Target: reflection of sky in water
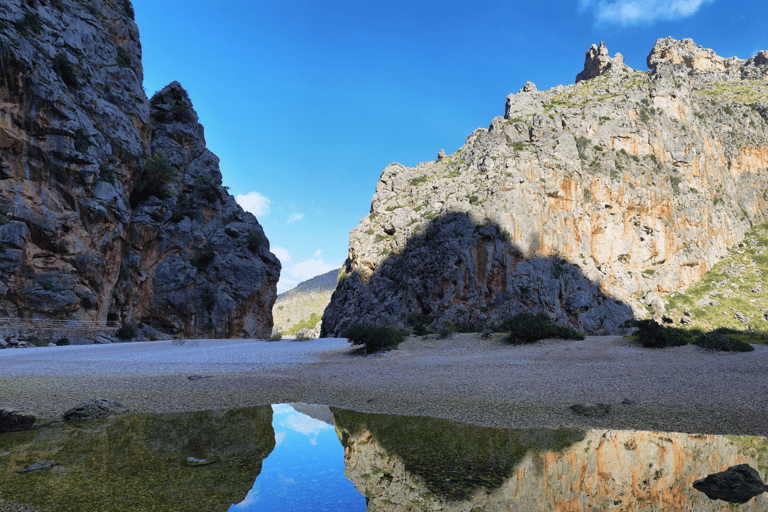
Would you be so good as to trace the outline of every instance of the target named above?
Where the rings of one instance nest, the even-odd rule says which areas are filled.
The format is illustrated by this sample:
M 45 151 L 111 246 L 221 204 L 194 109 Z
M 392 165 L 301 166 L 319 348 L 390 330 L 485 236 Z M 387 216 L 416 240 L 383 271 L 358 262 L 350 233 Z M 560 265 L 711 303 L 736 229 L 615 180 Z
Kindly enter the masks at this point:
M 276 445 L 272 452 L 263 462 L 262 470 L 244 501 L 229 508 L 229 512 L 256 511 L 366 511 L 365 497 L 356 491 L 353 484 L 344 475 L 344 463 L 343 448 L 332 426 L 298 412 L 288 404 L 272 405 Z

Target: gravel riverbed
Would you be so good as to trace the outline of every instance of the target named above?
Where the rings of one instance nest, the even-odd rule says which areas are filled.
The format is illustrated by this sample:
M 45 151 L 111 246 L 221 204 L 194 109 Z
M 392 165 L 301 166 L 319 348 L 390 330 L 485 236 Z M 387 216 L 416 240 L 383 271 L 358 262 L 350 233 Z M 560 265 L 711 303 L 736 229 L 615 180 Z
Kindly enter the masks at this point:
M 134 412 L 164 412 L 243 407 L 288 402 L 317 403 L 369 412 L 435 416 L 487 426 L 528 428 L 562 426 L 755 435 L 768 435 L 768 346 L 757 345 L 751 353 L 720 353 L 689 346 L 659 350 L 642 348 L 619 337 L 588 337 L 584 340 L 547 340 L 524 346 L 510 346 L 474 335 L 458 334 L 449 339 L 410 338 L 396 350 L 364 357 L 344 339 L 269 342 L 256 340 L 189 340 L 183 343 L 169 341 L 7 350 L 0 351 L 0 405 L 36 413 L 43 421 L 56 420 L 66 410 L 94 395 L 118 400 Z M 610 412 L 604 417 L 583 417 L 571 411 L 571 404 L 610 404 Z

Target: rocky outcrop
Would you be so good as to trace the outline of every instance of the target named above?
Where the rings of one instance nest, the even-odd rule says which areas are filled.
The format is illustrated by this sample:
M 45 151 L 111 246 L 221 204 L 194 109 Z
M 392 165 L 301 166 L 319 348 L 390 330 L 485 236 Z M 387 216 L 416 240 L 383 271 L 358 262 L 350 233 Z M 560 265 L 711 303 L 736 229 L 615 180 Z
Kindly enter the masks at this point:
M 323 318 L 323 335 L 336 336 L 354 323 L 387 323 L 403 326 L 408 314 L 429 314 L 433 328 L 443 320 L 458 322 L 498 321 L 522 311 L 544 311 L 557 321 L 591 334 L 618 333 L 628 319 L 664 314 L 664 303 L 659 294 L 680 290 L 696 282 L 751 226 L 768 220 L 768 84 L 765 79 L 768 68 L 756 57 L 722 71 L 699 71 L 674 60 L 657 61 L 654 70 L 640 73 L 625 66 L 570 86 L 537 92 L 533 87 L 508 97 L 504 117 L 496 117 L 487 129 L 477 129 L 456 153 L 410 168 L 394 163 L 382 171 L 370 212 L 350 234 L 349 256 L 339 285 Z M 668 39 L 656 43 L 674 47 Z
M 202 130 L 187 98 L 151 105 L 144 92 L 139 35 L 130 1 L 52 2 L 26 2 L 11 0 L 0 4 L 0 317 L 36 317 L 65 319 L 142 321 L 189 336 L 257 336 L 271 332 L 271 309 L 280 268 L 255 218 L 243 212 L 221 186 L 216 158 L 205 149 Z M 168 187 L 153 195 L 147 173 L 156 169 L 161 153 L 173 166 Z M 202 279 L 188 261 L 195 256 L 223 269 Z M 177 220 L 164 215 L 168 207 L 181 203 Z M 184 91 L 176 83 L 166 93 Z M 224 228 L 232 229 L 233 236 L 222 234 Z
M 126 238 L 130 245 L 124 256 L 114 301 L 122 316 L 190 337 L 269 337 L 272 330 L 272 307 L 277 297 L 276 288 L 281 264 L 269 249 L 269 242 L 256 218 L 241 208 L 222 185 L 218 158 L 206 148 L 203 131 L 187 92 L 175 81 L 153 96 L 151 101 L 152 135 L 151 152 L 144 174 L 130 195 L 133 214 Z
M 575 81 L 576 83 L 600 76 L 612 69 L 619 72 L 624 66 L 624 60 L 622 55 L 618 53 L 612 58 L 609 56 L 607 48 L 604 42 L 601 42 L 599 46 L 593 44 L 586 54 L 584 68 L 576 77 Z
M 755 465 L 765 464 L 763 437 L 699 435 L 661 432 L 594 430 L 578 433 L 567 430 L 511 430 L 476 427 L 433 418 L 415 418 L 357 413 L 333 409 L 336 429 L 344 448 L 345 474 L 368 499 L 367 510 L 374 511 L 440 510 L 447 511 L 557 510 L 643 511 L 672 510 L 716 511 L 724 508 L 693 488 L 694 482 L 711 471 L 746 462 Z M 744 506 L 743 510 L 764 510 L 768 501 L 765 496 L 758 496 Z

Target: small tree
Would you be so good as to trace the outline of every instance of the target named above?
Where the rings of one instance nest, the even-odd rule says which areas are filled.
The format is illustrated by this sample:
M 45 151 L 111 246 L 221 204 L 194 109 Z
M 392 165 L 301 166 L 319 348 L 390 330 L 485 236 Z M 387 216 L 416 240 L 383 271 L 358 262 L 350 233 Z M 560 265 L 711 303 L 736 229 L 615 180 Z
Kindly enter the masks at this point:
M 535 314 L 523 312 L 516 315 L 510 319 L 506 320 L 501 324 L 500 329 L 503 332 L 509 332 L 509 335 L 504 339 L 509 343 L 519 344 L 530 343 L 543 339 L 551 338 L 572 339 L 581 340 L 585 338 L 584 334 L 570 327 L 555 324 L 546 314 L 541 312 Z

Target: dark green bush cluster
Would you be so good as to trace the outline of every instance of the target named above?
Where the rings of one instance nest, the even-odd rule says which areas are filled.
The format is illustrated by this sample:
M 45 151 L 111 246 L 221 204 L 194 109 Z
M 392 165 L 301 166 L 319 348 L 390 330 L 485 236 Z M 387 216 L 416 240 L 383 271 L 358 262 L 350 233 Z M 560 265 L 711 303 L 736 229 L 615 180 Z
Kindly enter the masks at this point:
M 447 320 L 443 320 L 437 328 L 437 332 L 438 338 L 443 339 L 450 338 L 456 330 L 455 326 L 451 321 Z
M 701 334 L 693 339 L 692 343 L 698 346 L 709 349 L 723 351 L 731 351 L 746 352 L 753 351 L 754 347 L 749 344 L 728 335 L 733 334 L 741 334 L 740 332 L 730 328 L 721 327 L 709 332 Z
M 225 227 L 224 232 L 229 236 L 233 238 L 237 238 L 239 236 L 239 232 L 236 230 L 231 228 Z
M 80 72 L 73 63 L 70 62 L 64 53 L 59 52 L 54 57 L 52 63 L 52 67 L 54 71 L 68 87 L 77 90 L 81 88 L 79 77 Z
M 135 19 L 135 14 L 134 9 L 130 1 L 131 0 L 123 0 L 122 4 L 124 9 L 126 13 L 131 19 Z
M 258 251 L 259 247 L 263 245 L 264 241 L 263 237 L 258 231 L 254 230 L 249 233 L 247 240 L 247 246 L 250 251 L 254 253 Z
M 191 265 L 195 267 L 199 272 L 203 273 L 207 272 L 208 268 L 215 258 L 214 248 L 209 245 L 205 245 L 201 250 L 199 254 L 190 260 Z
M 649 348 L 659 348 L 679 346 L 685 345 L 692 341 L 694 333 L 684 329 L 664 326 L 661 325 L 652 320 L 645 320 L 633 321 L 633 326 L 638 327 L 634 334 L 642 346 Z
M 84 153 L 86 152 L 90 144 L 90 138 L 85 129 L 79 127 L 74 134 L 74 147 L 77 152 Z
M 344 331 L 341 335 L 354 345 L 365 345 L 365 353 L 372 352 L 387 351 L 395 348 L 404 341 L 404 336 L 403 332 L 395 327 L 386 325 L 371 325 L 357 324 Z
M 177 178 L 176 171 L 173 166 L 162 153 L 157 152 L 148 158 L 141 178 L 138 182 L 132 194 L 132 199 L 131 203 L 132 207 L 151 196 L 157 197 L 163 199 L 170 197 L 173 193 L 173 189 L 170 185 Z M 136 199 L 136 203 L 134 205 L 134 199 Z
M 198 176 L 194 182 L 195 189 L 206 201 L 210 203 L 220 199 L 218 188 L 212 179 L 207 176 Z
M 41 35 L 41 27 L 38 13 L 26 10 L 23 18 L 15 23 L 16 28 L 21 35 L 27 35 L 29 31 L 35 35 Z
M 137 334 L 135 328 L 131 326 L 125 325 L 118 328 L 115 332 L 115 336 L 122 340 L 127 340 L 136 338 Z
M 433 333 L 427 326 L 429 322 L 429 318 L 427 315 L 419 314 L 412 314 L 407 317 L 406 322 L 407 325 L 412 327 L 414 335 L 421 336 Z
M 116 58 L 116 62 L 119 67 L 130 68 L 131 66 L 130 54 L 123 46 L 117 45 L 116 46 L 117 53 Z
M 193 211 L 192 203 L 188 195 L 184 193 L 180 193 L 177 200 L 175 208 L 171 217 L 171 221 L 176 222 L 180 222 L 183 218 L 191 215 Z
M 62 337 L 55 342 L 57 346 L 66 346 L 70 345 L 70 341 L 68 338 L 64 337 Z
M 504 321 L 499 327 L 500 331 L 509 333 L 505 340 L 506 342 L 516 344 L 531 343 L 543 339 L 551 338 L 572 339 L 581 340 L 585 338 L 584 334 L 570 327 L 555 324 L 545 313 L 537 313 L 535 314 L 523 312 L 518 314 L 511 318 Z

